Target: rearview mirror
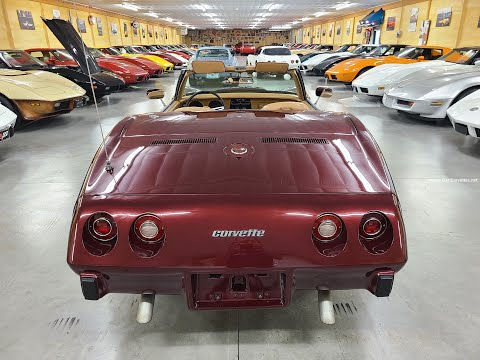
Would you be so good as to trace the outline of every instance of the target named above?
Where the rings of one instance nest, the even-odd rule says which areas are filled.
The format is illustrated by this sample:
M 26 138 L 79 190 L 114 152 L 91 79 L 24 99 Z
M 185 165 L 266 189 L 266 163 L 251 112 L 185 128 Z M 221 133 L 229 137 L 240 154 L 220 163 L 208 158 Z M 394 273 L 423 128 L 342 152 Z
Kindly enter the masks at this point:
M 165 93 L 163 89 L 152 89 L 147 91 L 147 97 L 150 99 L 163 99 L 165 95 Z
M 329 98 L 332 97 L 333 93 L 332 89 L 327 87 L 323 87 L 321 86 L 316 88 L 316 96 L 319 97 Z

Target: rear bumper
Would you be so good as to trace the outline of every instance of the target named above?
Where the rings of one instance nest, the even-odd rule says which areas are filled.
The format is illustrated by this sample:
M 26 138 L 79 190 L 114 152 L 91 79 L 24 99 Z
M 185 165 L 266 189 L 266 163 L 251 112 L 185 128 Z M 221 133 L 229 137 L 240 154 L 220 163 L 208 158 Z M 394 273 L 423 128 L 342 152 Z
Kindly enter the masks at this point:
M 108 269 L 83 271 L 79 272 L 82 291 L 84 296 L 88 300 L 97 300 L 109 293 L 125 293 L 140 294 L 146 292 L 153 292 L 157 294 L 180 294 L 185 295 L 189 308 L 198 310 L 203 309 L 249 308 L 272 307 L 284 307 L 290 304 L 292 295 L 295 290 L 314 289 L 344 290 L 349 289 L 366 289 L 376 296 L 381 297 L 389 296 L 393 285 L 394 275 L 404 264 L 389 267 L 367 266 L 346 267 L 312 268 L 275 270 L 267 269 L 230 269 L 223 271 L 216 269 L 204 269 L 196 271 L 156 270 L 151 269 L 147 270 L 125 271 Z

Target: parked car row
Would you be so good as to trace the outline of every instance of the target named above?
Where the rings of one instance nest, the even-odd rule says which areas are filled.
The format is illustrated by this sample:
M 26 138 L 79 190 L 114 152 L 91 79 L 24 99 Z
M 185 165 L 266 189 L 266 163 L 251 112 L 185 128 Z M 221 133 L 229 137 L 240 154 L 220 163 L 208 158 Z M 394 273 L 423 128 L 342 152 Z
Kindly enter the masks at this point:
M 462 134 L 480 138 L 480 60 L 480 47 L 468 47 L 453 49 L 435 46 L 407 46 L 395 56 L 362 56 L 340 62 L 325 73 L 327 78 L 332 81 L 339 81 L 347 84 L 351 82 L 353 91 L 360 95 L 381 97 L 383 104 L 387 107 L 412 116 L 441 123 L 449 119 L 456 131 Z
M 88 56 L 80 56 L 74 40 L 78 35 L 70 23 L 63 21 L 54 21 L 44 19 L 45 23 L 58 39 L 65 49 L 53 48 L 32 48 L 24 50 L 0 50 L 0 141 L 13 137 L 15 129 L 27 121 L 32 121 L 68 113 L 77 107 L 84 106 L 95 97 L 98 100 L 104 96 L 124 89 L 129 85 L 141 83 L 177 68 L 184 68 L 193 52 L 185 46 L 130 46 L 99 49 L 89 48 L 82 42 Z

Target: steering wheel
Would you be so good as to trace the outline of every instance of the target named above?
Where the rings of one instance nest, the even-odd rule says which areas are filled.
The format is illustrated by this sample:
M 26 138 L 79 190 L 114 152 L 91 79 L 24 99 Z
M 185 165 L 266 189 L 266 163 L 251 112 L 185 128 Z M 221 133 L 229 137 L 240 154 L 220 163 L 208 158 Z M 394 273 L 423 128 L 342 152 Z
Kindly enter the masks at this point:
M 195 97 L 199 95 L 205 94 L 209 94 L 213 95 L 218 98 L 218 99 L 222 106 L 214 108 L 214 110 L 224 110 L 225 108 L 225 103 L 223 99 L 217 93 L 213 91 L 209 91 L 203 90 L 202 91 L 198 91 L 189 97 L 185 103 L 184 107 L 189 107 Z

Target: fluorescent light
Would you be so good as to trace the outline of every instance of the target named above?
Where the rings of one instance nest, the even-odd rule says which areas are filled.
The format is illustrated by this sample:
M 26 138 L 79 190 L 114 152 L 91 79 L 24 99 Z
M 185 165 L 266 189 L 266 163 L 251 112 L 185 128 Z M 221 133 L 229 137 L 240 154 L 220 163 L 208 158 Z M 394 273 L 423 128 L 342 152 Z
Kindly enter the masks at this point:
M 158 18 L 158 15 L 152 12 L 147 13 L 146 15 L 151 17 Z
M 300 23 L 300 21 L 294 21 L 290 24 L 294 25 Z
M 136 11 L 140 10 L 139 9 L 139 7 L 133 4 L 125 3 L 121 3 L 123 4 L 116 4 L 116 6 L 119 6 L 129 10 Z
M 169 17 L 166 18 L 164 20 L 168 22 L 172 22 L 175 20 Z
M 316 17 L 319 17 L 329 14 L 329 12 L 322 11 L 312 14 Z
M 336 4 L 333 6 L 331 7 L 334 8 L 336 10 L 340 10 L 344 9 L 358 5 L 358 3 L 352 3 L 348 1 L 344 1 L 346 2 L 341 2 Z
M 300 20 L 302 21 L 307 21 L 312 19 L 313 18 L 305 17 Z

